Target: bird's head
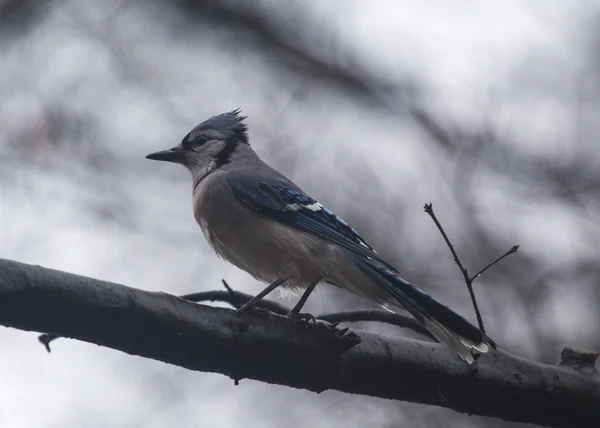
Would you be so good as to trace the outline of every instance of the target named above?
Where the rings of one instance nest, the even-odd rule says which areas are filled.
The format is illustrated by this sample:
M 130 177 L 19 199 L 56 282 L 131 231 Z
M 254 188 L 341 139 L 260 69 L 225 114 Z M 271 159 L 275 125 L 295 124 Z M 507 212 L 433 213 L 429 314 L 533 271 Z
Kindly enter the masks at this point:
M 232 111 L 209 118 L 195 127 L 185 136 L 180 144 L 170 149 L 152 153 L 146 156 L 147 159 L 177 163 L 184 165 L 189 169 L 195 179 L 200 180 L 207 175 L 230 161 L 230 157 L 239 145 L 248 145 L 247 126 L 242 122 L 246 117 L 240 115 L 240 109 Z

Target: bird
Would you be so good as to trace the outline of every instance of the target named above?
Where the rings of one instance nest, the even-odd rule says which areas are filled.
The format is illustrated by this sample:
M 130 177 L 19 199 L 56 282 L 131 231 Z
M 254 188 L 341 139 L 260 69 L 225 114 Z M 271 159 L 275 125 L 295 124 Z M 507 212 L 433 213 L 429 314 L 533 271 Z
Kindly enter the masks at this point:
M 193 189 L 192 194 L 194 216 L 206 239 L 217 255 L 269 286 L 237 310 L 242 313 L 277 287 L 286 287 L 294 291 L 305 291 L 288 316 L 301 318 L 306 315 L 299 312 L 318 283 L 327 283 L 344 289 L 392 312 L 408 312 L 441 343 L 454 352 L 469 365 L 474 363 L 474 357 L 497 346 L 487 335 L 460 315 L 401 277 L 399 272 L 379 255 L 347 222 L 311 197 L 292 181 L 263 161 L 250 145 L 248 128 L 239 108 L 209 118 L 192 129 L 176 147 L 146 155 L 147 159 L 181 164 L 191 172 Z

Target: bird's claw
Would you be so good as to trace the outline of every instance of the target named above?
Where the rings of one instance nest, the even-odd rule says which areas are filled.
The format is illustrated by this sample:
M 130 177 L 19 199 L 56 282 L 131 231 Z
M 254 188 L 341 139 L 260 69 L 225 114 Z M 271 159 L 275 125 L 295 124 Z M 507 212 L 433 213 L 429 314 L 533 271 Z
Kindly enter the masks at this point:
M 349 327 L 339 328 L 338 327 L 340 323 L 338 322 L 334 322 L 336 323 L 330 323 L 326 324 L 327 328 L 334 333 L 337 337 L 341 337 L 345 335 L 349 330 Z
M 300 313 L 292 311 L 290 311 L 287 315 L 289 318 L 302 321 L 308 324 L 311 324 L 316 325 L 317 321 L 315 316 L 309 313 Z

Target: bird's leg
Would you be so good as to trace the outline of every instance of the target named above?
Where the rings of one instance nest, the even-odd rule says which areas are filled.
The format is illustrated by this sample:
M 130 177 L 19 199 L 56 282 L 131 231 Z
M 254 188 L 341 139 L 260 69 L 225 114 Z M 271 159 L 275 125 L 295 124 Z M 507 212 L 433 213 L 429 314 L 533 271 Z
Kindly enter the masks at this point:
M 279 278 L 273 282 L 262 291 L 247 302 L 239 308 L 237 309 L 236 313 L 239 314 L 248 309 L 252 308 L 259 301 L 276 288 L 286 281 L 286 278 Z
M 295 306 L 291 309 L 287 315 L 288 317 L 304 319 L 308 321 L 312 321 L 316 323 L 316 319 L 313 315 L 306 313 L 300 313 L 301 308 L 302 309 L 310 295 L 321 280 L 321 277 L 315 281 L 309 284 L 309 285 L 304 292 Z

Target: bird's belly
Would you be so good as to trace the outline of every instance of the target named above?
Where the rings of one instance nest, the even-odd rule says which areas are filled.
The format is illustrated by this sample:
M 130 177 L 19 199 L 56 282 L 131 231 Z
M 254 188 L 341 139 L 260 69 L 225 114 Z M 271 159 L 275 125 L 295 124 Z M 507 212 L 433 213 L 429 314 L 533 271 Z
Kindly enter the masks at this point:
M 267 282 L 272 282 L 281 277 L 288 278 L 286 285 L 296 288 L 306 287 L 310 283 L 324 276 L 327 269 L 327 261 L 337 249 L 307 233 L 292 228 L 269 218 L 236 201 L 223 201 L 219 195 L 204 198 L 196 211 L 196 218 L 206 238 L 218 255 L 258 279 Z M 214 209 L 216 203 L 223 203 L 222 209 Z
M 255 277 L 266 282 L 272 282 L 279 278 L 283 277 L 288 279 L 287 285 L 294 287 L 303 287 L 323 275 L 323 258 L 328 251 L 325 245 L 300 231 L 292 231 L 286 227 L 266 218 L 254 218 L 251 222 L 238 220 L 227 228 L 211 228 L 208 238 L 211 245 L 220 256 Z

